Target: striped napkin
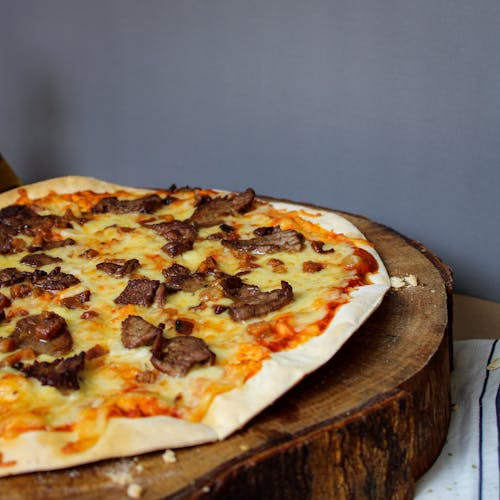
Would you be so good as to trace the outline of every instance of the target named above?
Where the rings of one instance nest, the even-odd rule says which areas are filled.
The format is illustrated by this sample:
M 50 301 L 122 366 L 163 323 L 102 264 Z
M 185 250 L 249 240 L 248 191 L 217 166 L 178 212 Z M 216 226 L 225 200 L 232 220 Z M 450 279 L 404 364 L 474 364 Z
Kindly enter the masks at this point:
M 496 340 L 474 340 L 458 341 L 454 343 L 454 370 L 452 374 L 452 415 L 446 444 L 437 460 L 431 468 L 416 484 L 415 499 L 420 500 L 440 499 L 488 500 L 500 498 L 499 484 L 500 466 L 499 454 L 500 416 L 500 341 Z

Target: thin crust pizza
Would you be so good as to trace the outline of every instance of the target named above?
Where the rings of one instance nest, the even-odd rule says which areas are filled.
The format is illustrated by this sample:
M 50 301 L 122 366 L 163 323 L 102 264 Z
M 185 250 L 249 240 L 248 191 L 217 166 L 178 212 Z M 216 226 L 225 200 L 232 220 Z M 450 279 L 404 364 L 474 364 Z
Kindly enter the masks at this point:
M 0 475 L 56 469 L 103 459 L 210 442 L 228 437 L 313 370 L 328 361 L 382 301 L 390 280 L 375 249 L 350 222 L 335 213 L 293 204 L 259 199 L 251 188 L 238 194 L 194 187 L 145 190 L 116 185 L 90 178 L 73 176 L 52 179 L 0 194 Z

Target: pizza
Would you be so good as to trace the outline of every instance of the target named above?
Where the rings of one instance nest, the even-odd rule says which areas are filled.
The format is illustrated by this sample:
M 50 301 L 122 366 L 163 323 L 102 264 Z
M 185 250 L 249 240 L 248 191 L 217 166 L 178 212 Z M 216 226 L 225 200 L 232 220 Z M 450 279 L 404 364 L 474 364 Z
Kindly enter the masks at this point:
M 12 190 L 0 195 L 0 475 L 56 469 L 113 457 L 129 456 L 161 449 L 198 445 L 226 438 L 311 372 L 327 362 L 381 302 L 390 285 L 387 272 L 373 245 L 349 221 L 332 211 L 258 198 L 251 188 L 239 193 L 189 187 L 148 190 L 121 186 L 86 177 L 71 176 L 52 179 Z

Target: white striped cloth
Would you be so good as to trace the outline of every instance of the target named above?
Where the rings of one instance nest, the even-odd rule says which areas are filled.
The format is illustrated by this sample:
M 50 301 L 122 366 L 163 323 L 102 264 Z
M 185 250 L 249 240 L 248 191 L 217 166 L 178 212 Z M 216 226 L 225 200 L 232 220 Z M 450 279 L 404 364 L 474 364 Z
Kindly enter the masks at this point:
M 416 484 L 415 500 L 437 499 L 442 500 L 460 499 L 469 500 L 498 500 L 500 496 L 499 486 L 500 466 L 499 448 L 500 406 L 500 341 L 496 340 L 476 340 L 458 341 L 454 343 L 454 370 L 452 374 L 452 415 L 446 444 L 437 460 L 431 468 Z

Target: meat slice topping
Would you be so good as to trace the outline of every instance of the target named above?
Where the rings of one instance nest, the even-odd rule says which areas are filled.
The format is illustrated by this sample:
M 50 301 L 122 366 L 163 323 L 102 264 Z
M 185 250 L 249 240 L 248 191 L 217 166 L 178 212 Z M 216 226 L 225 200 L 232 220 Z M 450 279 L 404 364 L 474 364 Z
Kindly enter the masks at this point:
M 225 246 L 231 249 L 252 254 L 270 254 L 283 251 L 288 252 L 298 252 L 302 250 L 305 238 L 302 234 L 292 229 L 286 230 L 282 230 L 278 227 L 273 229 L 269 233 L 265 233 L 261 236 L 245 240 L 231 240 L 227 239 L 220 242 Z
M 169 256 L 174 257 L 184 252 L 192 249 L 197 235 L 197 230 L 194 225 L 188 222 L 175 220 L 168 222 L 163 222 L 144 226 L 152 229 L 167 240 L 167 242 L 162 248 Z
M 42 216 L 38 214 L 29 207 L 22 205 L 11 205 L 0 210 L 0 254 L 10 254 L 24 251 L 30 242 L 15 236 L 21 234 L 34 237 L 28 250 L 32 252 L 31 244 L 43 241 L 50 241 L 52 238 L 52 227 L 60 228 L 71 227 L 70 222 L 61 217 L 53 215 Z
M 36 253 L 24 256 L 20 261 L 22 263 L 36 268 L 55 263 L 63 261 L 60 257 L 51 256 L 45 253 Z
M 0 293 L 0 309 L 3 309 L 10 306 L 11 305 L 11 301 L 7 296 L 2 293 Z
M 320 262 L 310 261 L 307 261 L 303 262 L 302 267 L 303 271 L 307 273 L 314 273 L 319 272 L 325 268 L 325 264 L 324 264 Z
M 328 250 L 323 249 L 325 243 L 321 241 L 316 240 L 312 240 L 314 241 L 311 241 L 311 248 L 317 253 L 324 254 L 336 252 L 334 248 L 326 249 Z
M 253 189 L 249 188 L 247 190 L 232 197 L 226 196 L 213 198 L 205 197 L 201 198 L 200 202 L 191 216 L 189 220 L 198 227 L 207 227 L 220 224 L 224 222 L 224 217 L 231 215 L 235 215 L 245 213 L 251 210 L 255 196 Z
M 194 326 L 195 326 L 193 321 L 186 319 L 179 318 L 175 320 L 175 329 L 177 333 L 185 335 L 189 335 L 192 333 Z
M 103 262 L 96 265 L 96 268 L 102 271 L 111 276 L 115 277 L 120 278 L 131 275 L 136 269 L 140 267 L 138 259 L 133 258 L 121 263 L 109 261 Z
M 70 238 L 62 239 L 54 239 L 43 234 L 41 234 L 34 237 L 32 243 L 26 248 L 30 252 L 36 252 L 42 250 L 48 250 L 61 247 L 74 245 L 76 243 L 74 239 Z
M 38 269 L 31 273 L 30 278 L 35 287 L 47 290 L 62 290 L 78 284 L 81 281 L 76 277 L 74 275 L 62 272 L 60 266 L 56 267 L 48 273 Z
M 49 232 L 53 227 L 62 228 L 68 228 L 72 227 L 71 223 L 63 217 L 55 215 L 40 215 L 30 208 L 23 205 L 11 205 L 0 210 L 0 224 L 9 230 L 16 233 L 20 233 L 33 236 L 45 232 Z
M 61 304 L 65 307 L 71 309 L 76 309 L 85 307 L 85 303 L 89 301 L 91 293 L 90 290 L 85 290 L 77 294 L 61 299 Z
M 40 381 L 42 385 L 47 385 L 55 387 L 61 391 L 66 392 L 72 390 L 78 390 L 80 387 L 78 377 L 79 372 L 85 367 L 85 356 L 84 351 L 69 358 L 58 358 L 51 362 L 41 362 L 35 361 L 30 365 L 25 365 L 20 362 L 12 366 L 17 369 L 29 377 L 35 378 Z
M 129 280 L 124 290 L 113 301 L 118 304 L 131 304 L 147 306 L 151 306 L 155 297 L 155 293 L 161 283 L 157 280 L 140 279 Z
M 221 282 L 221 284 L 227 296 L 233 298 L 233 304 L 227 308 L 230 317 L 235 321 L 244 321 L 253 318 L 259 317 L 283 307 L 293 300 L 293 291 L 291 285 L 285 281 L 281 281 L 281 288 L 265 292 L 262 291 L 256 286 L 243 283 L 239 277 L 233 276 Z
M 243 299 L 261 293 L 259 287 L 255 285 L 250 285 L 243 282 L 239 276 L 229 276 L 220 281 L 220 283 L 225 295 L 230 298 Z
M 32 286 L 28 284 L 24 283 L 17 283 L 19 284 L 15 284 L 10 287 L 10 295 L 12 299 L 23 298 L 31 295 L 33 290 Z
M 66 354 L 72 349 L 73 341 L 64 318 L 51 311 L 45 311 L 40 314 L 28 316 L 19 320 L 16 325 L 11 337 L 15 341 L 17 348 L 30 348 L 38 354 L 47 354 L 57 356 Z
M 157 335 L 161 335 L 164 327 L 163 323 L 156 327 L 141 317 L 136 315 L 130 315 L 121 323 L 121 337 L 122 343 L 126 348 L 131 349 L 152 344 Z
M 153 344 L 151 361 L 154 367 L 163 372 L 174 377 L 181 377 L 186 375 L 192 367 L 198 364 L 205 366 L 209 366 L 215 364 L 215 355 L 208 347 L 204 340 L 198 337 L 190 336 L 180 336 L 169 339 L 166 339 L 158 334 Z
M 14 231 L 10 231 L 8 228 L 0 226 L 0 254 L 6 254 L 15 253 L 15 250 L 13 242 L 13 236 L 15 233 Z
M 121 200 L 116 197 L 106 197 L 102 199 L 95 205 L 91 208 L 91 212 L 99 214 L 106 213 L 130 213 L 134 212 L 143 213 L 152 213 L 159 209 L 163 204 L 163 202 L 159 195 L 155 194 L 147 195 L 140 198 L 129 200 Z
M 205 279 L 206 277 L 204 273 L 191 272 L 188 268 L 178 264 L 174 264 L 168 268 L 163 270 L 162 273 L 166 278 L 165 285 L 169 291 L 179 291 L 194 292 L 205 286 Z
M 19 270 L 13 267 L 8 267 L 10 268 L 5 268 L 0 270 L 0 287 L 9 286 L 19 283 L 23 282 L 27 278 L 29 277 L 31 273 Z

